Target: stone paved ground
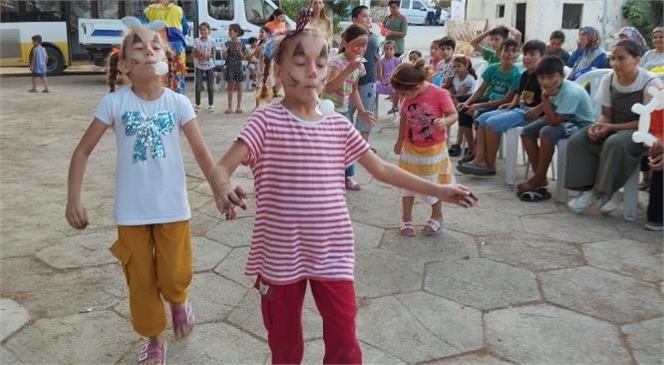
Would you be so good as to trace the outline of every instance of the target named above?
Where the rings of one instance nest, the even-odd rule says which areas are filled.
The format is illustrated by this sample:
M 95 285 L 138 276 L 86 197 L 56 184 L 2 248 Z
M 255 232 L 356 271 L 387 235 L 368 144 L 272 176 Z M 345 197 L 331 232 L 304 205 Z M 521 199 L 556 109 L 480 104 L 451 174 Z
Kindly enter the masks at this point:
M 474 189 L 480 198 L 479 206 L 471 211 L 445 206 L 446 227 L 442 237 L 401 238 L 397 231 L 401 206 L 396 191 L 359 170 L 363 191 L 349 193 L 348 200 L 357 235 L 358 334 L 366 363 L 383 364 L 650 364 L 663 363 L 663 311 L 662 234 L 642 230 L 644 195 L 638 223 L 624 222 L 620 211 L 607 218 L 595 212 L 580 217 L 554 202 L 521 203 L 502 181 L 503 169 L 500 165 L 498 178 L 475 179 L 459 176 L 459 180 Z M 66 177 L 70 155 L 106 90 L 101 75 L 72 75 L 51 79 L 52 94 L 28 94 L 28 78 L 1 77 L 1 195 L 2 199 L 0 321 L 0 364 L 97 364 L 134 363 L 142 340 L 131 330 L 128 316 L 127 293 L 121 271 L 108 249 L 115 237 L 112 214 L 115 138 L 108 132 L 94 152 L 87 171 L 83 195 L 93 224 L 82 233 L 69 228 L 63 217 L 66 200 Z M 193 335 L 183 343 L 169 342 L 169 364 L 269 364 L 269 355 L 258 307 L 258 295 L 251 287 L 251 280 L 242 276 L 254 214 L 253 205 L 235 222 L 222 221 L 189 150 L 185 150 L 195 255 L 195 273 L 191 293 L 199 323 Z M 200 115 L 201 128 L 216 159 L 222 156 L 247 116 Z M 311 297 L 305 301 L 306 363 L 320 363 L 323 351 L 322 326 Z M 383 118 L 371 141 L 381 156 L 396 161 L 391 151 L 397 129 L 389 118 Z M 235 182 L 251 188 L 251 175 L 245 167 L 235 174 Z M 428 208 L 419 203 L 416 208 L 416 222 L 425 222 Z M 224 110 L 225 94 L 217 93 L 217 110 Z M 249 111 L 254 100 L 247 97 L 243 107 Z

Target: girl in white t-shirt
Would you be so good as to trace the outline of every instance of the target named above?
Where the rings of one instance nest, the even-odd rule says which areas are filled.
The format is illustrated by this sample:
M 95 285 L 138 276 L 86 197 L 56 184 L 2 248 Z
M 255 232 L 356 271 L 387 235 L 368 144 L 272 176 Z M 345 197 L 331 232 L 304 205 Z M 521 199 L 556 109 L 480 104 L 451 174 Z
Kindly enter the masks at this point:
M 164 87 L 161 74 L 168 72 L 166 53 L 163 42 L 154 30 L 141 26 L 137 18 L 123 19 L 131 29 L 119 49 L 110 57 L 109 82 L 112 91 L 101 100 L 93 120 L 73 153 L 70 166 L 66 218 L 72 227 L 83 230 L 89 225 L 88 215 L 81 199 L 81 186 L 89 156 L 109 126 L 115 131 L 117 148 L 114 216 L 118 229 L 118 238 L 110 250 L 122 264 L 129 288 L 129 300 L 133 327 L 142 336 L 149 338 L 149 342 L 143 346 L 139 359 L 140 363 L 163 363 L 166 355 L 166 344 L 162 334 L 167 324 L 162 297 L 170 304 L 173 327 L 177 339 L 185 337 L 192 331 L 194 324 L 193 310 L 188 300 L 188 290 L 192 277 L 192 258 L 189 222 L 191 215 L 186 192 L 186 178 L 180 149 L 181 133 L 186 136 L 195 157 L 205 176 L 209 175 L 214 163 L 197 124 L 194 111 L 187 97 Z M 115 92 L 115 83 L 121 71 L 133 84 Z
M 454 76 L 446 78 L 443 88 L 450 90 L 450 95 L 454 98 L 459 95 L 463 95 L 471 93 L 477 78 L 475 71 L 469 58 L 463 55 L 456 55 L 453 61 Z
M 302 362 L 304 347 L 302 328 L 302 305 L 308 284 L 324 322 L 325 364 L 361 364 L 361 350 L 355 334 L 356 305 L 353 273 L 355 260 L 353 231 L 345 197 L 344 168 L 357 161 L 379 180 L 415 191 L 430 194 L 464 207 L 473 206 L 475 199 L 466 188 L 438 184 L 422 179 L 380 159 L 345 117 L 337 113 L 322 115 L 317 110 L 318 94 L 325 88 L 328 63 L 328 43 L 318 30 L 305 29 L 300 18 L 296 31 L 288 35 L 280 42 L 274 58 L 274 72 L 283 82 L 285 96 L 281 102 L 260 108 L 253 112 L 237 139 L 213 171 L 210 180 L 220 211 L 233 219 L 237 205 L 245 210 L 247 195 L 244 190 L 231 184 L 230 177 L 241 163 L 249 164 L 254 178 L 254 188 L 257 201 L 254 228 L 245 274 L 258 277 L 255 286 L 261 294 L 261 307 L 273 364 L 298 364 Z

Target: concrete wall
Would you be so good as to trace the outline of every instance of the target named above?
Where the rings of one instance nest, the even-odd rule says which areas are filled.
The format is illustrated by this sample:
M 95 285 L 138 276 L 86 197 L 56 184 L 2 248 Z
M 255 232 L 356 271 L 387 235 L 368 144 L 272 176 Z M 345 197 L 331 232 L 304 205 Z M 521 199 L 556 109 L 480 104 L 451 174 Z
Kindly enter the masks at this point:
M 561 28 L 562 22 L 563 3 L 570 4 L 583 4 L 581 26 L 592 26 L 599 30 L 600 34 L 604 33 L 603 39 L 605 48 L 609 48 L 617 41 L 615 35 L 626 23 L 621 14 L 621 7 L 627 0 L 472 0 L 467 3 L 466 19 L 488 19 L 488 29 L 500 25 L 514 26 L 516 22 L 516 3 L 526 3 L 526 32 L 524 36 L 525 40 L 536 39 L 547 41 L 551 32 Z M 578 29 L 564 29 L 567 39 L 563 47 L 568 50 L 576 49 L 576 41 L 578 37 Z M 504 17 L 496 19 L 497 7 L 500 3 L 505 5 Z M 603 30 L 602 21 L 605 3 L 606 5 L 606 17 Z

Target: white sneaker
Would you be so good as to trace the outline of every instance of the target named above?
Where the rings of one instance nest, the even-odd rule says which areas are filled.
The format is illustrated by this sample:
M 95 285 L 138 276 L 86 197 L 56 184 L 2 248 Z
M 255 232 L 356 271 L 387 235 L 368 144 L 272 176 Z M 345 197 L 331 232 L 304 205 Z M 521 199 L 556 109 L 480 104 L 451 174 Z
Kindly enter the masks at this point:
M 208 113 L 214 113 L 214 108 L 213 106 L 209 106 L 208 109 Z
M 198 114 L 200 110 L 200 105 L 196 105 L 194 108 L 196 114 Z
M 585 212 L 595 201 L 597 199 L 593 191 L 584 192 L 576 198 L 570 201 L 568 205 L 575 213 L 581 214 Z
M 644 228 L 650 231 L 662 231 L 664 230 L 664 226 L 660 221 L 659 223 L 653 222 L 647 222 L 644 226 Z
M 615 195 L 610 198 L 606 197 L 602 200 L 602 204 L 600 208 L 600 213 L 604 215 L 607 215 L 613 211 L 618 207 L 618 204 L 616 200 L 616 195 L 614 194 Z

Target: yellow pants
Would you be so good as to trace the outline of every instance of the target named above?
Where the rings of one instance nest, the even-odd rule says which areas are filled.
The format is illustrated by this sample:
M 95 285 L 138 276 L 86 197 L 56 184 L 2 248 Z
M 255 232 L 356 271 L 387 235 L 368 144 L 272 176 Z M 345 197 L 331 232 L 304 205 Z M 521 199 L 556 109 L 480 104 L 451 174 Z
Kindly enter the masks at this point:
M 147 337 L 157 336 L 165 330 L 167 322 L 162 297 L 172 305 L 180 305 L 186 301 L 193 274 L 192 269 L 192 251 L 189 225 L 188 221 L 170 223 L 138 226 L 118 226 L 118 239 L 110 249 L 113 255 L 119 259 L 122 265 L 129 289 L 130 308 L 133 327 L 141 335 Z

